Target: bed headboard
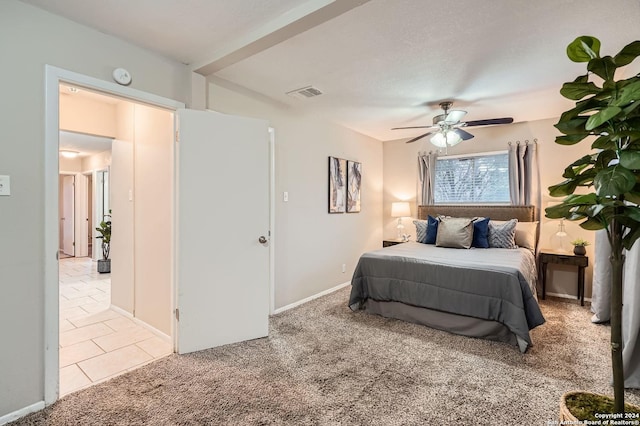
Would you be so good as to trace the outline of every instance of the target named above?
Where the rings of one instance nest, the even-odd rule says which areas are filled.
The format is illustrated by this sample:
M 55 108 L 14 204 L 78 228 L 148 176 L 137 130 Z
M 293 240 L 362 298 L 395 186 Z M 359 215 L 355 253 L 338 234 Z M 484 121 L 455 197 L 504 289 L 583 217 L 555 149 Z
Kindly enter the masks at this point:
M 418 207 L 418 219 L 426 219 L 428 214 L 434 217 L 439 215 L 443 215 L 455 217 L 488 217 L 495 220 L 508 220 L 514 218 L 521 222 L 533 222 L 535 219 L 535 206 L 522 206 L 500 205 L 493 206 L 489 205 L 480 205 L 476 206 L 466 205 L 422 205 Z

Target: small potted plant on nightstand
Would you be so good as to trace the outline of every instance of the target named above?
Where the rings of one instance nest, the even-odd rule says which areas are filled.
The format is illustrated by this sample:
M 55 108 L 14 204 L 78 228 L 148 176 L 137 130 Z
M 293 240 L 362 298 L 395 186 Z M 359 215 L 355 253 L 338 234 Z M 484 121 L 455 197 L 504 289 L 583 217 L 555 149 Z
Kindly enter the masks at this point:
M 582 256 L 586 255 L 586 249 L 585 247 L 590 244 L 588 241 L 581 239 L 577 239 L 573 241 L 571 241 L 571 243 L 574 247 L 574 251 L 573 249 L 574 254 Z
M 110 273 L 110 261 L 109 257 L 110 251 L 111 227 L 111 214 L 107 214 L 109 215 L 105 215 L 103 221 L 100 222 L 100 226 L 95 228 L 100 234 L 100 235 L 95 238 L 103 240 L 101 245 L 103 258 L 98 260 L 98 273 Z M 111 210 L 108 212 L 111 213 Z

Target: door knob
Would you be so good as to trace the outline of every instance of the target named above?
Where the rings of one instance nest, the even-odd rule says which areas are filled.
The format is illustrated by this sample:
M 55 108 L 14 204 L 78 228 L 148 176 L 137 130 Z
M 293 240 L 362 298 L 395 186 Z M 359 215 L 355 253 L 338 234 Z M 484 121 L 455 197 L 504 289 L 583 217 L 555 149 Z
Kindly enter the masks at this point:
M 265 244 L 267 241 L 266 237 L 262 236 L 260 236 L 258 240 L 260 244 Z

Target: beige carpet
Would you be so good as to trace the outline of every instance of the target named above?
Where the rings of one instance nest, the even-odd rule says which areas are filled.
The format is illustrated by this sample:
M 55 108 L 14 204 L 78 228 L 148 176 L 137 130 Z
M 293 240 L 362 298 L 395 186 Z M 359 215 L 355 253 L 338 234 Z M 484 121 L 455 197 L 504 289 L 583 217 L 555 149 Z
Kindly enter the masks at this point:
M 21 425 L 169 425 L 177 424 L 240 425 L 542 425 L 557 418 L 559 397 L 565 391 L 579 388 L 610 394 L 609 327 L 590 324 L 588 307 L 542 300 L 541 304 L 547 323 L 531 332 L 535 346 L 526 354 L 504 344 L 458 336 L 408 323 L 350 311 L 347 306 L 347 288 L 271 318 L 270 337 L 183 356 L 174 355 L 107 382 L 68 396 L 42 411 L 15 422 Z M 640 392 L 630 391 L 628 402 L 640 403 Z

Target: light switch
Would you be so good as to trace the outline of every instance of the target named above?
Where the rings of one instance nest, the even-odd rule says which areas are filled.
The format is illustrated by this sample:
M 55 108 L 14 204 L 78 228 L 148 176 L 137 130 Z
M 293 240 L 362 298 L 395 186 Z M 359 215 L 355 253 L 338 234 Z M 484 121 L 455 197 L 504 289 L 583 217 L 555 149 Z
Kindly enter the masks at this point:
M 10 194 L 10 176 L 6 175 L 0 175 L 0 196 L 9 196 Z
M 128 194 L 128 201 L 133 201 L 133 193 L 132 189 L 129 189 Z
M 288 202 L 289 196 L 288 197 L 288 192 L 284 191 L 286 192 L 283 192 L 283 200 L 284 202 Z

